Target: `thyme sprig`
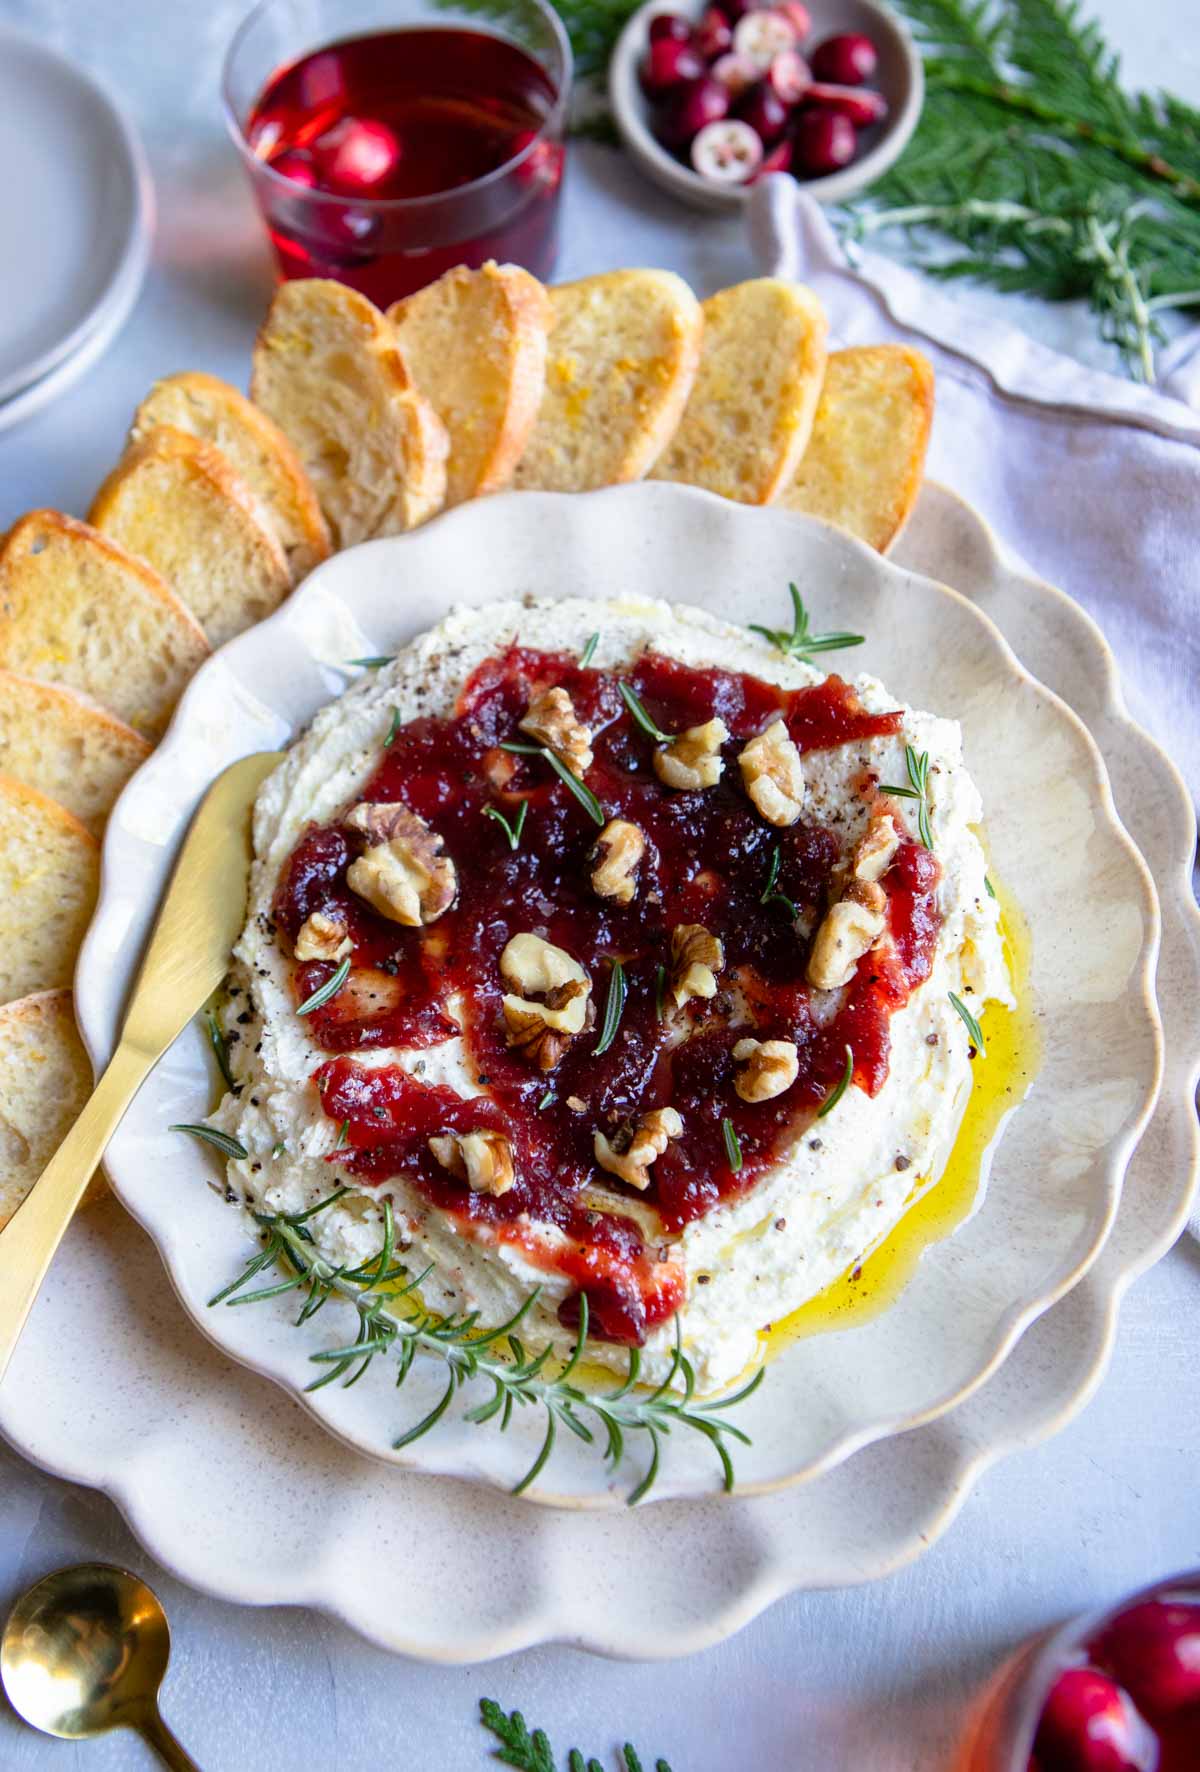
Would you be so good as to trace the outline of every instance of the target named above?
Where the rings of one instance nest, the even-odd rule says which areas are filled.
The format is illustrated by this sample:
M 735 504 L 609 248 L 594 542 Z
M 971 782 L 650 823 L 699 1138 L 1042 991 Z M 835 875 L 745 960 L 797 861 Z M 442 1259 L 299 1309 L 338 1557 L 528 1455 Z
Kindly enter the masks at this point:
M 526 1349 L 517 1331 L 540 1295 L 536 1288 L 507 1321 L 493 1328 L 480 1328 L 478 1311 L 443 1317 L 423 1306 L 419 1289 L 433 1267 L 414 1275 L 397 1261 L 391 1200 L 383 1199 L 383 1240 L 377 1254 L 358 1266 L 335 1265 L 318 1251 L 310 1222 L 346 1196 L 348 1189 L 340 1188 L 301 1213 L 254 1213 L 265 1242 L 235 1279 L 208 1302 L 240 1307 L 295 1292 L 303 1301 L 295 1323 L 304 1324 L 335 1297 L 348 1301 L 358 1315 L 354 1340 L 309 1355 L 325 1371 L 305 1388 L 311 1393 L 331 1383 L 356 1384 L 378 1356 L 395 1355 L 397 1388 L 406 1382 L 419 1352 L 444 1364 L 448 1380 L 440 1398 L 426 1414 L 391 1443 L 396 1450 L 412 1444 L 436 1426 L 461 1388 L 476 1381 L 491 1386 L 491 1394 L 465 1412 L 465 1421 L 507 1429 L 517 1408 L 529 1406 L 543 1410 L 546 1428 L 538 1454 L 511 1493 L 521 1495 L 542 1474 L 563 1428 L 599 1450 L 614 1470 L 624 1459 L 629 1439 L 636 1436 L 649 1447 L 645 1467 L 626 1500 L 634 1506 L 650 1492 L 660 1472 L 664 1436 L 677 1426 L 698 1434 L 711 1445 L 720 1464 L 725 1492 L 733 1488 L 734 1468 L 727 1440 L 750 1444 L 747 1434 L 723 1416 L 759 1388 L 764 1368 L 733 1394 L 708 1403 L 695 1402 L 696 1374 L 683 1350 L 678 1318 L 674 1346 L 666 1375 L 654 1389 L 639 1389 L 641 1351 L 630 1348 L 625 1378 L 608 1391 L 584 1390 L 576 1377 L 586 1351 L 589 1319 L 586 1294 L 581 1294 L 578 1339 L 560 1370 L 553 1370 L 554 1346 L 548 1342 L 535 1352 Z M 246 1291 L 252 1279 L 281 1270 L 282 1278 Z
M 515 754 L 540 756 L 547 762 L 595 822 L 602 826 L 606 823 L 604 813 L 596 796 L 583 780 L 572 771 L 548 746 L 528 744 L 512 741 L 501 741 L 500 748 Z
M 609 984 L 600 1038 L 593 1050 L 593 1057 L 599 1057 L 612 1046 L 618 1030 L 627 997 L 627 985 L 623 964 L 614 958 L 610 963 Z
M 515 818 L 511 821 L 496 807 L 489 805 L 483 808 L 484 815 L 495 821 L 503 830 L 511 851 L 515 852 L 519 847 L 528 809 L 528 801 L 522 800 Z
M 906 767 L 910 785 L 880 785 L 880 792 L 895 797 L 910 799 L 918 803 L 917 812 L 918 833 L 923 846 L 932 852 L 933 842 L 929 813 L 928 796 L 929 752 L 918 753 L 910 743 L 905 746 Z
M 531 1735 L 523 1715 L 518 1709 L 508 1714 L 492 1699 L 485 1698 L 480 1701 L 480 1721 L 496 1738 L 500 1745 L 493 1753 L 494 1759 L 521 1772 L 557 1772 L 557 1760 L 544 1730 L 535 1729 Z M 576 1747 L 568 1752 L 567 1772 L 605 1772 L 601 1764 L 596 1758 L 585 1759 Z M 626 1742 L 621 1751 L 621 1772 L 643 1772 L 642 1762 L 632 1746 Z M 667 1762 L 659 1757 L 654 1764 L 654 1772 L 672 1772 Z
M 792 581 L 788 587 L 793 609 L 793 626 L 791 630 L 776 630 L 754 623 L 748 624 L 751 630 L 764 638 L 784 655 L 810 662 L 813 654 L 856 646 L 864 643 L 864 636 L 842 631 L 814 635 L 811 631 L 809 616 L 797 585 Z
M 315 990 L 296 1010 L 297 1016 L 305 1016 L 322 1007 L 338 994 L 348 978 L 351 967 L 351 956 L 346 956 L 326 982 Z
M 627 708 L 637 724 L 646 734 L 657 742 L 665 744 L 671 743 L 676 735 L 660 729 L 650 716 L 633 686 L 623 679 L 618 681 L 618 688 Z
M 962 1020 L 972 1042 L 980 1057 L 986 1057 L 986 1047 L 980 1023 L 961 998 L 953 992 L 948 992 L 949 1001 Z
M 769 865 L 767 878 L 759 901 L 763 906 L 778 902 L 784 906 L 794 919 L 799 915 L 795 902 L 776 888 L 781 864 L 781 850 L 779 844 L 774 844 L 771 861 Z

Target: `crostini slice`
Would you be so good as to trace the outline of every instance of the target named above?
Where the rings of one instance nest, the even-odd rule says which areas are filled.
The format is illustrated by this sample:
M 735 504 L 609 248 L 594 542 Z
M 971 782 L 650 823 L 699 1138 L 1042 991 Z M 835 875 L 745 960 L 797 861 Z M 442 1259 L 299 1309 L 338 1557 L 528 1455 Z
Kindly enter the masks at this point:
M 13 778 L 0 776 L 0 1001 L 70 985 L 78 949 L 94 909 L 99 879 L 99 845 L 79 820 L 56 802 Z
M 0 670 L 0 771 L 59 802 L 99 840 L 115 800 L 130 776 L 151 753 L 149 742 L 106 709 L 72 690 Z
M 83 1108 L 92 1089 L 92 1071 L 75 1024 L 70 990 L 39 991 L 0 1006 L 0 1230 L 6 1225 L 30 1191 Z M 84 1203 L 101 1191 L 99 1170 Z

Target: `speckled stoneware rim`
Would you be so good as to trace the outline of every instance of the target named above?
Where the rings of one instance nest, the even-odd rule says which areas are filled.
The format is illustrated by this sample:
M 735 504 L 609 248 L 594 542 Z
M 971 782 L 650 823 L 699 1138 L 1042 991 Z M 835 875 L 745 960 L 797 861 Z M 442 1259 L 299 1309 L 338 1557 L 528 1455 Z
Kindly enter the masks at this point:
M 739 1458 L 739 1493 L 758 1494 L 817 1475 L 877 1438 L 907 1430 L 951 1408 L 995 1370 L 1025 1328 L 1088 1269 L 1111 1226 L 1125 1164 L 1155 1100 L 1162 1048 L 1151 984 L 1159 921 L 1153 883 L 1114 813 L 1102 762 L 1082 723 L 1023 670 L 994 626 L 957 593 L 903 571 L 832 528 L 782 512 L 748 510 L 691 489 L 643 484 L 581 498 L 512 494 L 460 508 L 409 537 L 369 544 L 323 565 L 277 615 L 223 649 L 191 683 L 165 741 L 122 796 L 106 836 L 101 901 L 81 959 L 76 989 L 81 1024 L 95 1060 L 109 1051 L 129 973 L 190 810 L 215 774 L 238 754 L 278 745 L 346 682 L 345 659 L 394 650 L 457 599 L 477 603 L 547 585 L 546 560 L 572 594 L 655 594 L 666 559 L 693 603 L 769 621 L 789 576 L 808 584 L 818 620 L 867 633 L 859 667 L 879 672 L 898 696 L 962 716 L 971 764 L 984 792 L 993 861 L 1030 916 L 1044 1061 L 1034 1091 L 995 1151 L 994 1181 L 971 1220 L 931 1253 L 883 1319 L 793 1345 L 738 1419 L 755 1441 Z M 155 1239 L 192 1320 L 230 1355 L 284 1386 L 355 1449 L 425 1472 L 511 1487 L 533 1459 L 541 1434 L 533 1411 L 520 1415 L 506 1436 L 485 1433 L 448 1414 L 435 1433 L 397 1454 L 389 1441 L 438 1400 L 439 1373 L 417 1367 L 399 1408 L 385 1374 L 304 1397 L 312 1350 L 329 1344 L 327 1314 L 298 1333 L 289 1299 L 251 1310 L 208 1310 L 206 1300 L 240 1267 L 248 1248 L 241 1220 L 217 1199 L 211 1155 L 166 1129 L 205 1113 L 212 1088 L 206 1044 L 196 1027 L 181 1037 L 145 1086 L 108 1151 L 114 1190 Z M 628 1466 L 613 1475 L 572 1441 L 548 1468 L 529 1498 L 568 1507 L 618 1506 L 632 1484 Z M 710 1495 L 714 1478 L 707 1446 L 673 1442 L 655 1493 L 663 1500 Z
M 924 100 L 924 71 L 921 57 L 905 24 L 894 12 L 872 0 L 811 0 L 814 42 L 839 30 L 868 33 L 882 50 L 880 84 L 891 110 L 868 151 L 838 172 L 803 181 L 803 190 L 821 203 L 841 203 L 862 192 L 892 166 L 907 145 L 918 123 Z M 649 126 L 650 107 L 640 88 L 638 70 L 647 48 L 649 22 L 655 14 L 671 10 L 700 15 L 705 9 L 704 0 L 675 5 L 672 0 L 649 0 L 631 16 L 619 37 L 609 64 L 608 89 L 610 105 L 622 142 L 642 171 L 664 190 L 697 208 L 713 211 L 735 210 L 746 202 L 754 185 L 724 187 L 713 184 L 680 162 L 657 141 Z
M 1094 621 L 1005 552 L 979 518 L 951 492 L 928 483 L 898 553 L 907 565 L 967 586 L 1034 670 L 1084 718 L 1108 763 L 1117 804 L 1159 884 L 1164 915 L 1157 990 L 1167 1038 L 1164 1083 L 1150 1123 L 1130 1163 L 1113 1232 L 1084 1280 L 1028 1330 L 1000 1371 L 966 1403 L 931 1426 L 877 1443 L 814 1483 L 771 1498 L 666 1506 L 626 1516 L 618 1532 L 608 1516 L 524 1508 L 488 1491 L 426 1480 L 354 1455 L 294 1408 L 282 1390 L 227 1362 L 177 1310 L 152 1243 L 114 1203 L 81 1215 L 68 1232 L 0 1391 L 0 1432 L 18 1451 L 57 1476 L 104 1490 L 158 1563 L 192 1586 L 234 1603 L 313 1605 L 385 1649 L 434 1662 L 471 1663 L 551 1641 L 638 1660 L 686 1655 L 723 1640 L 788 1592 L 877 1580 L 914 1560 L 945 1533 L 977 1478 L 999 1459 L 1047 1439 L 1082 1409 L 1103 1378 L 1126 1288 L 1176 1241 L 1195 1190 L 1200 1144 L 1194 1103 L 1200 1060 L 1200 920 L 1190 888 L 1196 833 L 1191 797 L 1165 753 L 1127 716 L 1111 654 Z M 496 1543 L 521 1581 L 494 1581 Z

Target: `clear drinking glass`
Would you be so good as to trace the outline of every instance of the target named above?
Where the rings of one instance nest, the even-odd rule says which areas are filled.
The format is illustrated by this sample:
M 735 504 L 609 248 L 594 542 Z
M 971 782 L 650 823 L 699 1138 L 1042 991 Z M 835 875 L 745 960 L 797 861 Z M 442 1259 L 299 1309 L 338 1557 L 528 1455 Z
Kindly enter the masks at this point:
M 241 24 L 227 53 L 222 84 L 226 118 L 272 239 L 281 278 L 321 276 L 346 282 L 383 307 L 461 263 L 476 267 L 489 258 L 521 264 L 543 280 L 551 276 L 556 250 L 571 54 L 561 21 L 545 0 L 508 0 L 499 19 L 485 21 L 454 0 L 262 0 Z

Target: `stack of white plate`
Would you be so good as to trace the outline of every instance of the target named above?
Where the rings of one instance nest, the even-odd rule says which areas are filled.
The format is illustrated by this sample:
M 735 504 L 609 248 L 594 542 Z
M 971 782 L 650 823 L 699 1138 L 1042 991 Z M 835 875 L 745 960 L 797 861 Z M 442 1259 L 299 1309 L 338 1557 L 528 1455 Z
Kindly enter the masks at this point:
M 113 341 L 133 308 L 146 272 L 152 229 L 152 186 L 143 148 L 131 124 L 112 98 L 88 75 L 45 46 L 23 35 L 0 29 L 0 246 L 4 267 L 0 298 L 0 431 L 20 422 L 71 386 Z

